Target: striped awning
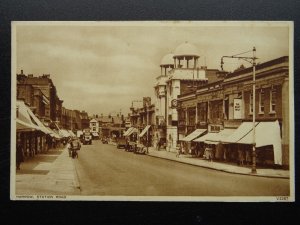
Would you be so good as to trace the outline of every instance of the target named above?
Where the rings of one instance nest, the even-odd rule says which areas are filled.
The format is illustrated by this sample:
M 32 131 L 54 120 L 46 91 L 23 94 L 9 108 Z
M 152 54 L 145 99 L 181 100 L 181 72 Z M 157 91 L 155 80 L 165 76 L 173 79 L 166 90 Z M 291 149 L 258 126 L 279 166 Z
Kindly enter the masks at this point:
M 149 129 L 151 125 L 147 125 L 139 135 L 139 137 L 142 137 Z
M 180 140 L 182 141 L 186 141 L 188 142 L 193 140 L 200 136 L 208 130 L 205 129 L 197 129 L 185 137 Z

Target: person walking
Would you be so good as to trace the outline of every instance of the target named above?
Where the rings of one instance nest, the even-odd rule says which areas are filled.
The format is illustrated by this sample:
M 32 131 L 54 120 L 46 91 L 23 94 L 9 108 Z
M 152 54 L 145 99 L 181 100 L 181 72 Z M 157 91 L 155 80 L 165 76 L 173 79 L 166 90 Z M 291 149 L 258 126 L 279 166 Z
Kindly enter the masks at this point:
M 245 156 L 244 155 L 244 151 L 243 150 L 239 148 L 238 151 L 238 153 L 239 165 L 242 166 L 244 165 Z
M 250 150 L 247 149 L 246 151 L 245 160 L 247 165 L 250 165 L 251 163 L 251 155 Z
M 71 138 L 68 142 L 67 147 L 69 155 L 70 158 L 72 155 L 72 140 Z
M 182 143 L 181 143 L 177 145 L 176 148 L 177 152 L 176 157 L 178 157 L 178 159 L 180 155 L 183 147 L 182 148 Z
M 21 144 L 22 143 L 18 143 L 17 145 L 16 154 L 16 169 L 19 170 L 20 170 L 20 166 L 23 161 L 24 163 L 24 157 L 23 148 Z

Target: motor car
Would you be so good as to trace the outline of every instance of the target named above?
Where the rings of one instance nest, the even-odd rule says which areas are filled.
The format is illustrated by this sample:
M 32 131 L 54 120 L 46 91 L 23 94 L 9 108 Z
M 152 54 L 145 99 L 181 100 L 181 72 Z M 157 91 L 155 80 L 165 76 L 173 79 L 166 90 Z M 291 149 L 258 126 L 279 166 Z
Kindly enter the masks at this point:
M 103 139 L 102 137 L 102 143 L 104 144 L 108 144 L 108 140 L 105 136 Z
M 147 147 L 145 145 L 141 144 L 137 144 L 134 151 L 135 154 L 147 154 Z
M 118 149 L 122 147 L 125 148 L 125 147 L 127 143 L 126 139 L 124 137 L 121 137 L 117 138 L 116 142 L 117 140 L 116 144 L 117 142 L 117 147 Z
M 92 136 L 87 134 L 84 134 L 83 140 L 83 144 L 87 144 L 91 145 L 92 143 Z

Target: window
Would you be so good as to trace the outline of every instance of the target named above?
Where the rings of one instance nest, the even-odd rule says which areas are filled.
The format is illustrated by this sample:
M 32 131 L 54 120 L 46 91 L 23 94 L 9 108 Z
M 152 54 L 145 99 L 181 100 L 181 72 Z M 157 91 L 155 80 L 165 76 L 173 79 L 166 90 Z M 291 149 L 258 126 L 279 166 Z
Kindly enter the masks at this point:
M 206 123 L 207 121 L 207 102 L 202 102 L 204 103 L 199 103 L 198 106 L 198 120 L 201 124 L 202 121 L 202 123 Z
M 276 109 L 276 89 L 272 88 L 270 91 L 270 111 L 271 113 L 275 113 Z
M 195 125 L 196 113 L 196 112 L 195 108 L 190 108 L 188 111 L 188 125 L 193 126 Z
M 253 94 L 251 91 L 250 95 L 249 108 L 249 114 L 253 114 Z
M 215 121 L 216 122 L 222 119 L 223 117 L 223 100 L 218 100 L 214 101 L 211 101 L 210 104 L 210 117 L 211 121 Z
M 263 114 L 264 112 L 264 102 L 265 98 L 264 91 L 262 88 L 259 93 L 259 113 Z

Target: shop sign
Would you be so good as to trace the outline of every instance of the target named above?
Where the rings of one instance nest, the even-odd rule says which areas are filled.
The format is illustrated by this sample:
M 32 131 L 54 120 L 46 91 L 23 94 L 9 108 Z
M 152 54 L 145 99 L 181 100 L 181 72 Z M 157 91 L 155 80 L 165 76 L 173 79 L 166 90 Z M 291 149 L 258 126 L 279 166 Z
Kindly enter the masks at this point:
M 234 99 L 234 105 L 233 103 L 234 111 L 234 119 L 242 119 L 242 99 Z

